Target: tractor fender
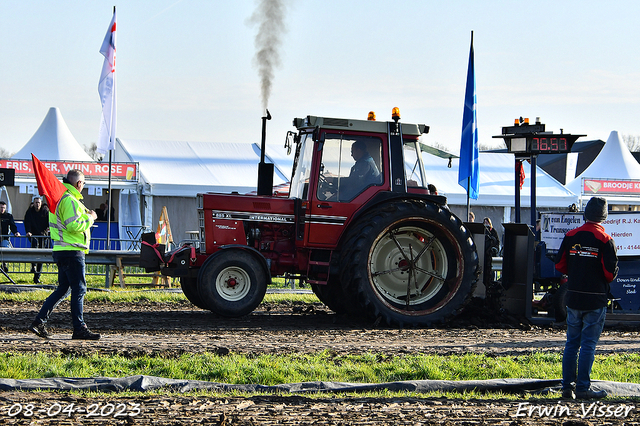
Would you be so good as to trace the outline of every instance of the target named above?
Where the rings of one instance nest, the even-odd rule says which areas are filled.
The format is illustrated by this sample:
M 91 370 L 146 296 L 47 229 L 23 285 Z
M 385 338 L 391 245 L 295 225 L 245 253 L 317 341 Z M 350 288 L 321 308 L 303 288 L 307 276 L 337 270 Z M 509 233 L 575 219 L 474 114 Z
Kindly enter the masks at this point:
M 205 261 L 200 269 L 203 270 L 205 265 L 209 262 L 216 258 L 218 254 L 223 252 L 224 250 L 235 249 L 239 249 L 250 253 L 256 257 L 260 262 L 268 279 L 267 282 L 271 282 L 271 278 L 270 267 L 268 260 L 256 249 L 252 247 L 246 245 L 236 244 L 230 244 L 228 245 L 224 245 L 219 247 L 217 251 L 209 256 Z
M 346 229 L 350 227 L 353 223 L 357 223 L 358 219 L 372 210 L 377 207 L 387 204 L 392 201 L 403 200 L 421 200 L 427 203 L 435 204 L 444 209 L 449 209 L 446 203 L 446 197 L 438 195 L 434 195 L 406 193 L 397 193 L 389 191 L 385 191 L 377 194 L 366 202 L 355 213 L 346 225 L 345 232 L 343 232 L 340 238 L 342 240 L 345 236 L 347 234 Z

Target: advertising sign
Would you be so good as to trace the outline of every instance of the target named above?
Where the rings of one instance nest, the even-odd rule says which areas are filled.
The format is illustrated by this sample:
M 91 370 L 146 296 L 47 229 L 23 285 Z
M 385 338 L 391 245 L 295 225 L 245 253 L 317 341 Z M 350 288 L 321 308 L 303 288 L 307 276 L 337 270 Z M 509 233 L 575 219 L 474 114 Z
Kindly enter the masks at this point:
M 640 212 L 609 212 L 607 220 L 602 223 L 606 232 L 615 240 L 618 256 L 640 256 Z M 582 213 L 546 213 L 541 213 L 541 240 L 545 242 L 548 250 L 554 251 L 558 250 L 566 232 L 582 225 L 584 221 Z
M 61 161 L 51 161 L 41 160 L 44 166 L 56 175 L 62 177 L 66 175 L 70 169 L 79 169 L 89 179 L 100 179 L 104 180 L 108 179 L 109 173 L 109 163 L 83 162 Z M 112 180 L 123 181 L 138 181 L 137 163 L 112 163 L 111 168 Z M 5 159 L 0 161 L 0 168 L 13 169 L 16 177 L 34 177 L 33 165 L 31 160 L 17 160 Z
M 582 193 L 585 195 L 592 195 L 596 194 L 601 195 L 624 195 L 635 196 L 640 195 L 640 180 L 618 179 L 608 179 L 582 178 Z
M 635 311 L 640 309 L 640 261 L 629 261 L 625 262 L 619 262 L 620 271 L 616 279 L 610 283 L 610 291 L 619 304 L 622 310 L 626 310 Z

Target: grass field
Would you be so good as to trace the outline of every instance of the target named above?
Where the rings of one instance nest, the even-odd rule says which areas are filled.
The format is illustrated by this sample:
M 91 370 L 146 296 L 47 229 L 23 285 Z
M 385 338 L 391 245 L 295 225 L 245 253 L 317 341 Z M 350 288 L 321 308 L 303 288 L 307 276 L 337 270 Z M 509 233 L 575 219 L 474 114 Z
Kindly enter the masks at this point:
M 312 381 L 326 381 L 374 383 L 409 380 L 476 380 L 506 378 L 556 379 L 561 377 L 561 355 L 556 353 L 536 353 L 524 356 L 491 356 L 476 354 L 445 356 L 420 354 L 399 356 L 387 356 L 383 354 L 337 355 L 329 350 L 314 354 L 260 355 L 248 355 L 238 354 L 220 355 L 208 353 L 184 354 L 177 357 L 149 356 L 128 357 L 96 354 L 88 356 L 67 355 L 59 353 L 0 353 L 0 377 L 15 379 L 61 377 L 122 377 L 141 374 L 158 376 L 167 378 L 200 380 L 233 384 L 256 383 L 266 385 Z M 181 291 L 153 291 L 143 288 L 115 288 L 105 291 L 89 291 L 86 300 L 113 303 L 126 303 L 139 302 L 189 304 Z M 616 354 L 596 357 L 591 379 L 640 383 L 640 354 Z M 267 294 L 264 303 L 320 303 L 314 294 Z M 51 291 L 39 290 L 19 293 L 0 293 L 0 301 L 43 301 Z M 479 396 L 472 392 L 465 394 L 428 394 L 420 397 L 434 396 L 463 398 Z M 510 398 L 499 393 L 482 395 L 482 398 Z M 55 274 L 45 277 L 45 283 L 54 284 Z M 21 274 L 25 278 L 17 282 L 29 283 L 30 274 Z M 389 392 L 375 392 L 373 396 L 389 396 Z M 405 392 L 397 395 L 410 395 Z
M 94 355 L 86 357 L 42 353 L 26 354 L 0 353 L 0 377 L 15 379 L 61 377 L 122 377 L 141 374 L 176 379 L 198 380 L 232 384 L 255 384 L 271 385 L 312 381 L 326 381 L 368 383 L 378 383 L 411 380 L 478 380 L 508 378 L 556 379 L 561 376 L 561 354 L 535 354 L 518 357 L 509 356 L 499 357 L 471 354 L 456 356 L 416 355 L 387 357 L 377 354 L 335 356 L 329 350 L 313 355 L 270 355 L 248 356 L 236 354 L 224 356 L 206 353 L 202 354 L 184 354 L 176 358 L 152 357 L 147 356 L 128 358 L 117 355 L 111 356 Z M 621 354 L 610 356 L 597 356 L 591 379 L 636 383 L 640 381 L 640 354 Z M 497 396 L 484 395 L 488 398 Z

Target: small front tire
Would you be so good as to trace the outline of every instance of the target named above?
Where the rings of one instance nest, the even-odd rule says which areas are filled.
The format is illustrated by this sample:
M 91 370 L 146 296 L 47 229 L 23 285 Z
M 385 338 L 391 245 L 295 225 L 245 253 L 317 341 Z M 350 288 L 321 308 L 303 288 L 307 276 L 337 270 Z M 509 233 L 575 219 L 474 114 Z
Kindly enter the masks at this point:
M 228 249 L 219 252 L 209 258 L 201 268 L 198 279 L 198 293 L 205 307 L 213 312 L 226 317 L 239 317 L 251 313 L 262 301 L 266 292 L 268 275 L 257 256 L 251 253 L 241 250 L 234 250 Z
M 194 305 L 199 308 L 203 309 L 207 309 L 199 295 L 198 291 L 197 282 L 197 278 L 187 277 L 181 277 L 180 280 L 182 290 L 186 298 Z

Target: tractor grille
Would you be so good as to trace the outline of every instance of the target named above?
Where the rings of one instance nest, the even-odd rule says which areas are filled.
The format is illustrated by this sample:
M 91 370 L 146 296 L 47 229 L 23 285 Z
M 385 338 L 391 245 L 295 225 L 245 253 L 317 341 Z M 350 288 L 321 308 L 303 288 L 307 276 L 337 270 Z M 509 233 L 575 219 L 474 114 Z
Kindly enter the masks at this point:
M 253 208 L 260 211 L 271 210 L 271 206 L 269 202 L 253 202 Z
M 204 210 L 202 209 L 198 209 L 198 216 L 199 232 L 200 248 L 200 252 L 202 253 L 206 253 L 206 240 L 205 227 Z

